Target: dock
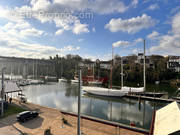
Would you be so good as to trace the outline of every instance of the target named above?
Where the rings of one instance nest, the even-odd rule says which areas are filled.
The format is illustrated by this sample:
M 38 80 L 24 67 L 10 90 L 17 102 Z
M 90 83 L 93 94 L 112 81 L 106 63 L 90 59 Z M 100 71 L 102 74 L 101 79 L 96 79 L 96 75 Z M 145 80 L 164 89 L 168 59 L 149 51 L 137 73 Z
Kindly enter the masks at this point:
M 16 115 L 10 116 L 0 120 L 0 132 L 3 131 L 8 131 L 9 128 L 12 132 L 14 130 L 13 134 L 10 135 L 18 135 L 24 133 L 32 135 L 43 135 L 45 130 L 49 128 L 51 129 L 51 133 L 54 135 L 76 135 L 77 133 L 77 116 L 75 113 L 71 113 L 51 108 L 38 105 L 31 103 L 21 103 L 20 104 L 18 100 L 13 99 L 13 104 L 21 107 L 27 110 L 35 110 L 39 112 L 39 117 L 28 121 L 24 123 L 21 124 L 16 121 Z M 100 119 L 94 117 L 86 116 L 82 115 L 81 122 L 81 132 L 85 135 L 148 135 L 150 131 L 143 129 L 134 127 L 121 124 L 120 123 L 112 122 Z M 66 123 L 63 122 L 62 119 L 66 119 Z
M 137 99 L 141 99 L 145 100 L 154 101 L 165 102 L 170 103 L 175 101 L 179 103 L 180 103 L 180 100 L 170 99 L 163 98 L 153 97 L 146 96 L 132 95 L 128 94 L 128 95 L 123 96 L 127 98 Z

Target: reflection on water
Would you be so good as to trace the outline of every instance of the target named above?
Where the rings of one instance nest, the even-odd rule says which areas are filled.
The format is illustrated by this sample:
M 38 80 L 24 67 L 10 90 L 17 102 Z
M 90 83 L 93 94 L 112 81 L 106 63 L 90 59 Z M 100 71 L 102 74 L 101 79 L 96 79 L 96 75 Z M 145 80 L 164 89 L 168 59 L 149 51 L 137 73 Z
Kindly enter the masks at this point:
M 142 100 L 140 104 L 137 100 L 134 100 L 126 98 L 108 98 L 98 97 L 87 95 L 82 95 L 81 108 L 82 113 L 87 115 L 96 117 L 104 119 L 118 122 L 130 125 L 130 122 L 134 122 L 137 127 L 143 127 L 141 128 L 149 129 L 150 127 L 153 109 L 154 109 L 154 105 L 158 108 L 159 108 L 165 105 L 166 104 L 155 104 L 153 102 L 147 101 Z M 23 93 L 27 96 L 28 100 L 29 101 L 38 104 L 63 110 L 68 111 L 75 112 L 77 113 L 78 108 L 77 104 L 78 86 L 74 84 L 60 83 L 49 83 L 51 84 L 41 85 L 35 85 L 27 86 L 22 89 L 24 89 Z

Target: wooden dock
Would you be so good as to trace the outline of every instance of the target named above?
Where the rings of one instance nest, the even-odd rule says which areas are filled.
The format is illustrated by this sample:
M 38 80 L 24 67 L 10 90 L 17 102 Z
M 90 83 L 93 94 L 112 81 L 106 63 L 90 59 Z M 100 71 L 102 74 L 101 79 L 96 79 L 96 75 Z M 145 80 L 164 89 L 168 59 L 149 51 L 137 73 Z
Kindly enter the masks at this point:
M 180 100 L 170 99 L 163 98 L 151 97 L 145 96 L 133 95 L 129 95 L 131 94 L 123 96 L 127 98 L 140 99 L 152 101 L 166 102 L 168 103 L 176 101 L 176 102 L 180 103 Z

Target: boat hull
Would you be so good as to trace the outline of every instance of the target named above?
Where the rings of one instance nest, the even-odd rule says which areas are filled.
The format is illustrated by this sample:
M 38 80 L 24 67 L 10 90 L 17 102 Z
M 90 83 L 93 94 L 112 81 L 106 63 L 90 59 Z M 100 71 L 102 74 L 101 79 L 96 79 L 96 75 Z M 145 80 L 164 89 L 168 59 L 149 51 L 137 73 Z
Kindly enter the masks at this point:
M 67 80 L 65 79 L 58 79 L 58 82 L 67 82 Z
M 104 96 L 115 97 L 120 97 L 125 96 L 126 93 L 121 91 L 122 90 L 112 89 L 105 88 L 95 87 L 82 87 L 83 91 L 87 92 L 86 93 L 100 96 Z

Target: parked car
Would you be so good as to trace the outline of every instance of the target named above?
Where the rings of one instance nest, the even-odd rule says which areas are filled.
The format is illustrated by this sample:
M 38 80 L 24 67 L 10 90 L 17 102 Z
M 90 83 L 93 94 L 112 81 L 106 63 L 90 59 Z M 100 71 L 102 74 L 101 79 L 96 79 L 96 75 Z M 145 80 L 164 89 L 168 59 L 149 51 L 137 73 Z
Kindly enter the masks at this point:
M 34 111 L 26 111 L 19 113 L 17 116 L 17 121 L 21 122 L 25 122 L 26 121 L 34 118 L 38 116 L 40 114 L 38 112 Z

